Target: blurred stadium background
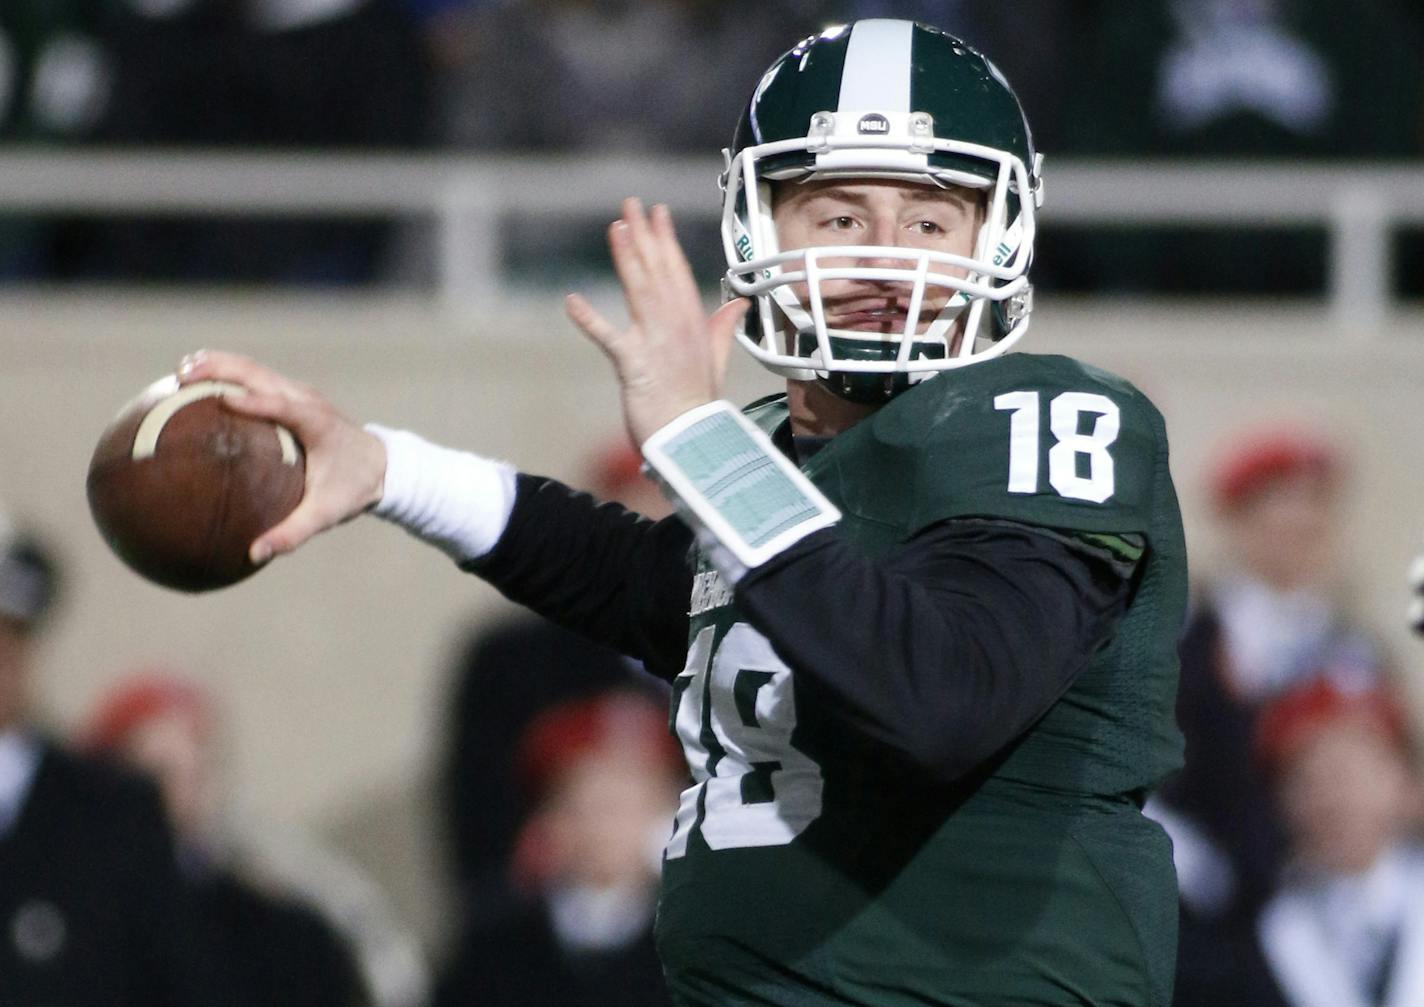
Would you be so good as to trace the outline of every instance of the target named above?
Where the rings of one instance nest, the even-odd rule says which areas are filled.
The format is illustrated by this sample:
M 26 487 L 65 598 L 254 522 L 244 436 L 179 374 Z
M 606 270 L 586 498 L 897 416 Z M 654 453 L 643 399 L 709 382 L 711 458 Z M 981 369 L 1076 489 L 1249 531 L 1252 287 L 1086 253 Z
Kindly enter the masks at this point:
M 1405 569 L 1424 541 L 1424 414 L 1418 407 L 1424 365 L 1424 16 L 1416 0 L 1238 0 L 922 2 L 458 0 L 4 0 L 0 27 L 0 502 L 55 545 L 66 569 L 64 609 L 42 657 L 43 709 L 62 731 L 124 670 L 150 661 L 181 667 L 208 684 L 231 714 L 235 805 L 252 821 L 316 832 L 364 866 L 430 947 L 439 946 L 448 916 L 429 780 L 447 728 L 444 707 L 455 648 L 472 627 L 506 610 L 493 591 L 387 527 L 360 521 L 228 592 L 184 598 L 139 582 L 108 553 L 90 523 L 82 488 L 89 453 L 102 427 L 127 399 L 197 346 L 249 352 L 326 390 L 346 411 L 577 482 L 587 457 L 619 432 L 617 402 L 604 363 L 561 316 L 560 293 L 575 287 L 619 311 L 601 248 L 601 228 L 626 193 L 671 204 L 712 299 L 719 273 L 717 157 L 761 68 L 792 40 L 837 18 L 882 12 L 931 20 L 983 46 L 1019 89 L 1047 157 L 1036 320 L 1027 350 L 1076 354 L 1139 382 L 1167 414 L 1195 568 L 1215 562 L 1204 473 L 1236 429 L 1285 418 L 1340 442 L 1348 454 L 1348 605 L 1393 645 L 1401 667 L 1417 683 L 1422 659 L 1404 626 Z M 738 357 L 730 397 L 751 398 L 776 382 Z

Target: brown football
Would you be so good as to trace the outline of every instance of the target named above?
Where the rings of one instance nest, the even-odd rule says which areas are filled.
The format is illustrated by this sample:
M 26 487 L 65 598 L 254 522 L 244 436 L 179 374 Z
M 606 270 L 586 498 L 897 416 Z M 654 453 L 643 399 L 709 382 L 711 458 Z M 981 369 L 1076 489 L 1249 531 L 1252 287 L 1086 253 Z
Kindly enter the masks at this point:
M 237 386 L 209 381 L 181 386 L 171 375 L 152 384 L 122 411 L 102 435 L 92 457 L 87 480 L 88 501 L 98 529 L 116 554 L 136 572 L 159 585 L 195 593 L 233 584 L 256 571 L 247 554 L 253 541 L 294 509 L 304 493 L 304 455 L 289 430 L 264 420 L 241 416 L 224 408 L 219 398 L 238 390 Z

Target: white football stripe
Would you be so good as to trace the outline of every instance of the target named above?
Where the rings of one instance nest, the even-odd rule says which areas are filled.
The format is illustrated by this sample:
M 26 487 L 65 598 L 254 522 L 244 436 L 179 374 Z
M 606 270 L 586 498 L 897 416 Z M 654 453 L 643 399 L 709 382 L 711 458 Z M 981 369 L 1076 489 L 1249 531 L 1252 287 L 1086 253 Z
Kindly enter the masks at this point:
M 141 421 L 135 434 L 132 450 L 132 458 L 138 461 L 155 455 L 158 440 L 165 426 L 180 409 L 202 399 L 243 392 L 242 386 L 226 382 L 204 381 L 182 386 L 156 403 Z M 299 458 L 294 436 L 284 427 L 277 424 L 276 431 L 284 464 L 295 465 Z
M 885 19 L 867 19 L 854 23 L 846 52 L 838 109 L 847 111 L 911 112 L 911 56 L 914 22 Z
M 295 465 L 298 459 L 297 445 L 294 436 L 285 426 L 274 424 L 275 430 L 279 443 L 283 463 L 289 465 Z

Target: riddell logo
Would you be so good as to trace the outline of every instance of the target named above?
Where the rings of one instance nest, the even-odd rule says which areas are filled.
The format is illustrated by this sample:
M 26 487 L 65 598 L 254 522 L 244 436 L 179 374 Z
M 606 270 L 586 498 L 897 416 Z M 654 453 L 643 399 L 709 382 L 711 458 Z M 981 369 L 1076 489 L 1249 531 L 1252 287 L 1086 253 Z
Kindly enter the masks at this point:
M 860 134 L 872 134 L 881 135 L 888 134 L 890 127 L 888 120 L 885 116 L 878 114 L 868 114 L 859 121 L 857 129 Z

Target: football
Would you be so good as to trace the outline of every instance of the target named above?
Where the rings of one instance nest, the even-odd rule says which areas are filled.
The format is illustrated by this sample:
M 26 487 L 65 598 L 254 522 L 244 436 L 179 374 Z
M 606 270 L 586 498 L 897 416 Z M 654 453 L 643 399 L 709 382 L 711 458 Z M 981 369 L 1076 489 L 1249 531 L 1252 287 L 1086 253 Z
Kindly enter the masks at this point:
M 212 381 L 181 385 L 171 375 L 152 384 L 127 406 L 103 433 L 93 453 L 87 477 L 87 497 L 93 517 L 108 546 L 134 571 L 160 585 L 193 593 L 231 585 L 256 572 L 247 553 L 253 541 L 292 511 L 303 497 L 304 454 L 289 430 L 265 420 L 242 416 L 223 407 L 221 397 L 241 390 L 238 386 Z

